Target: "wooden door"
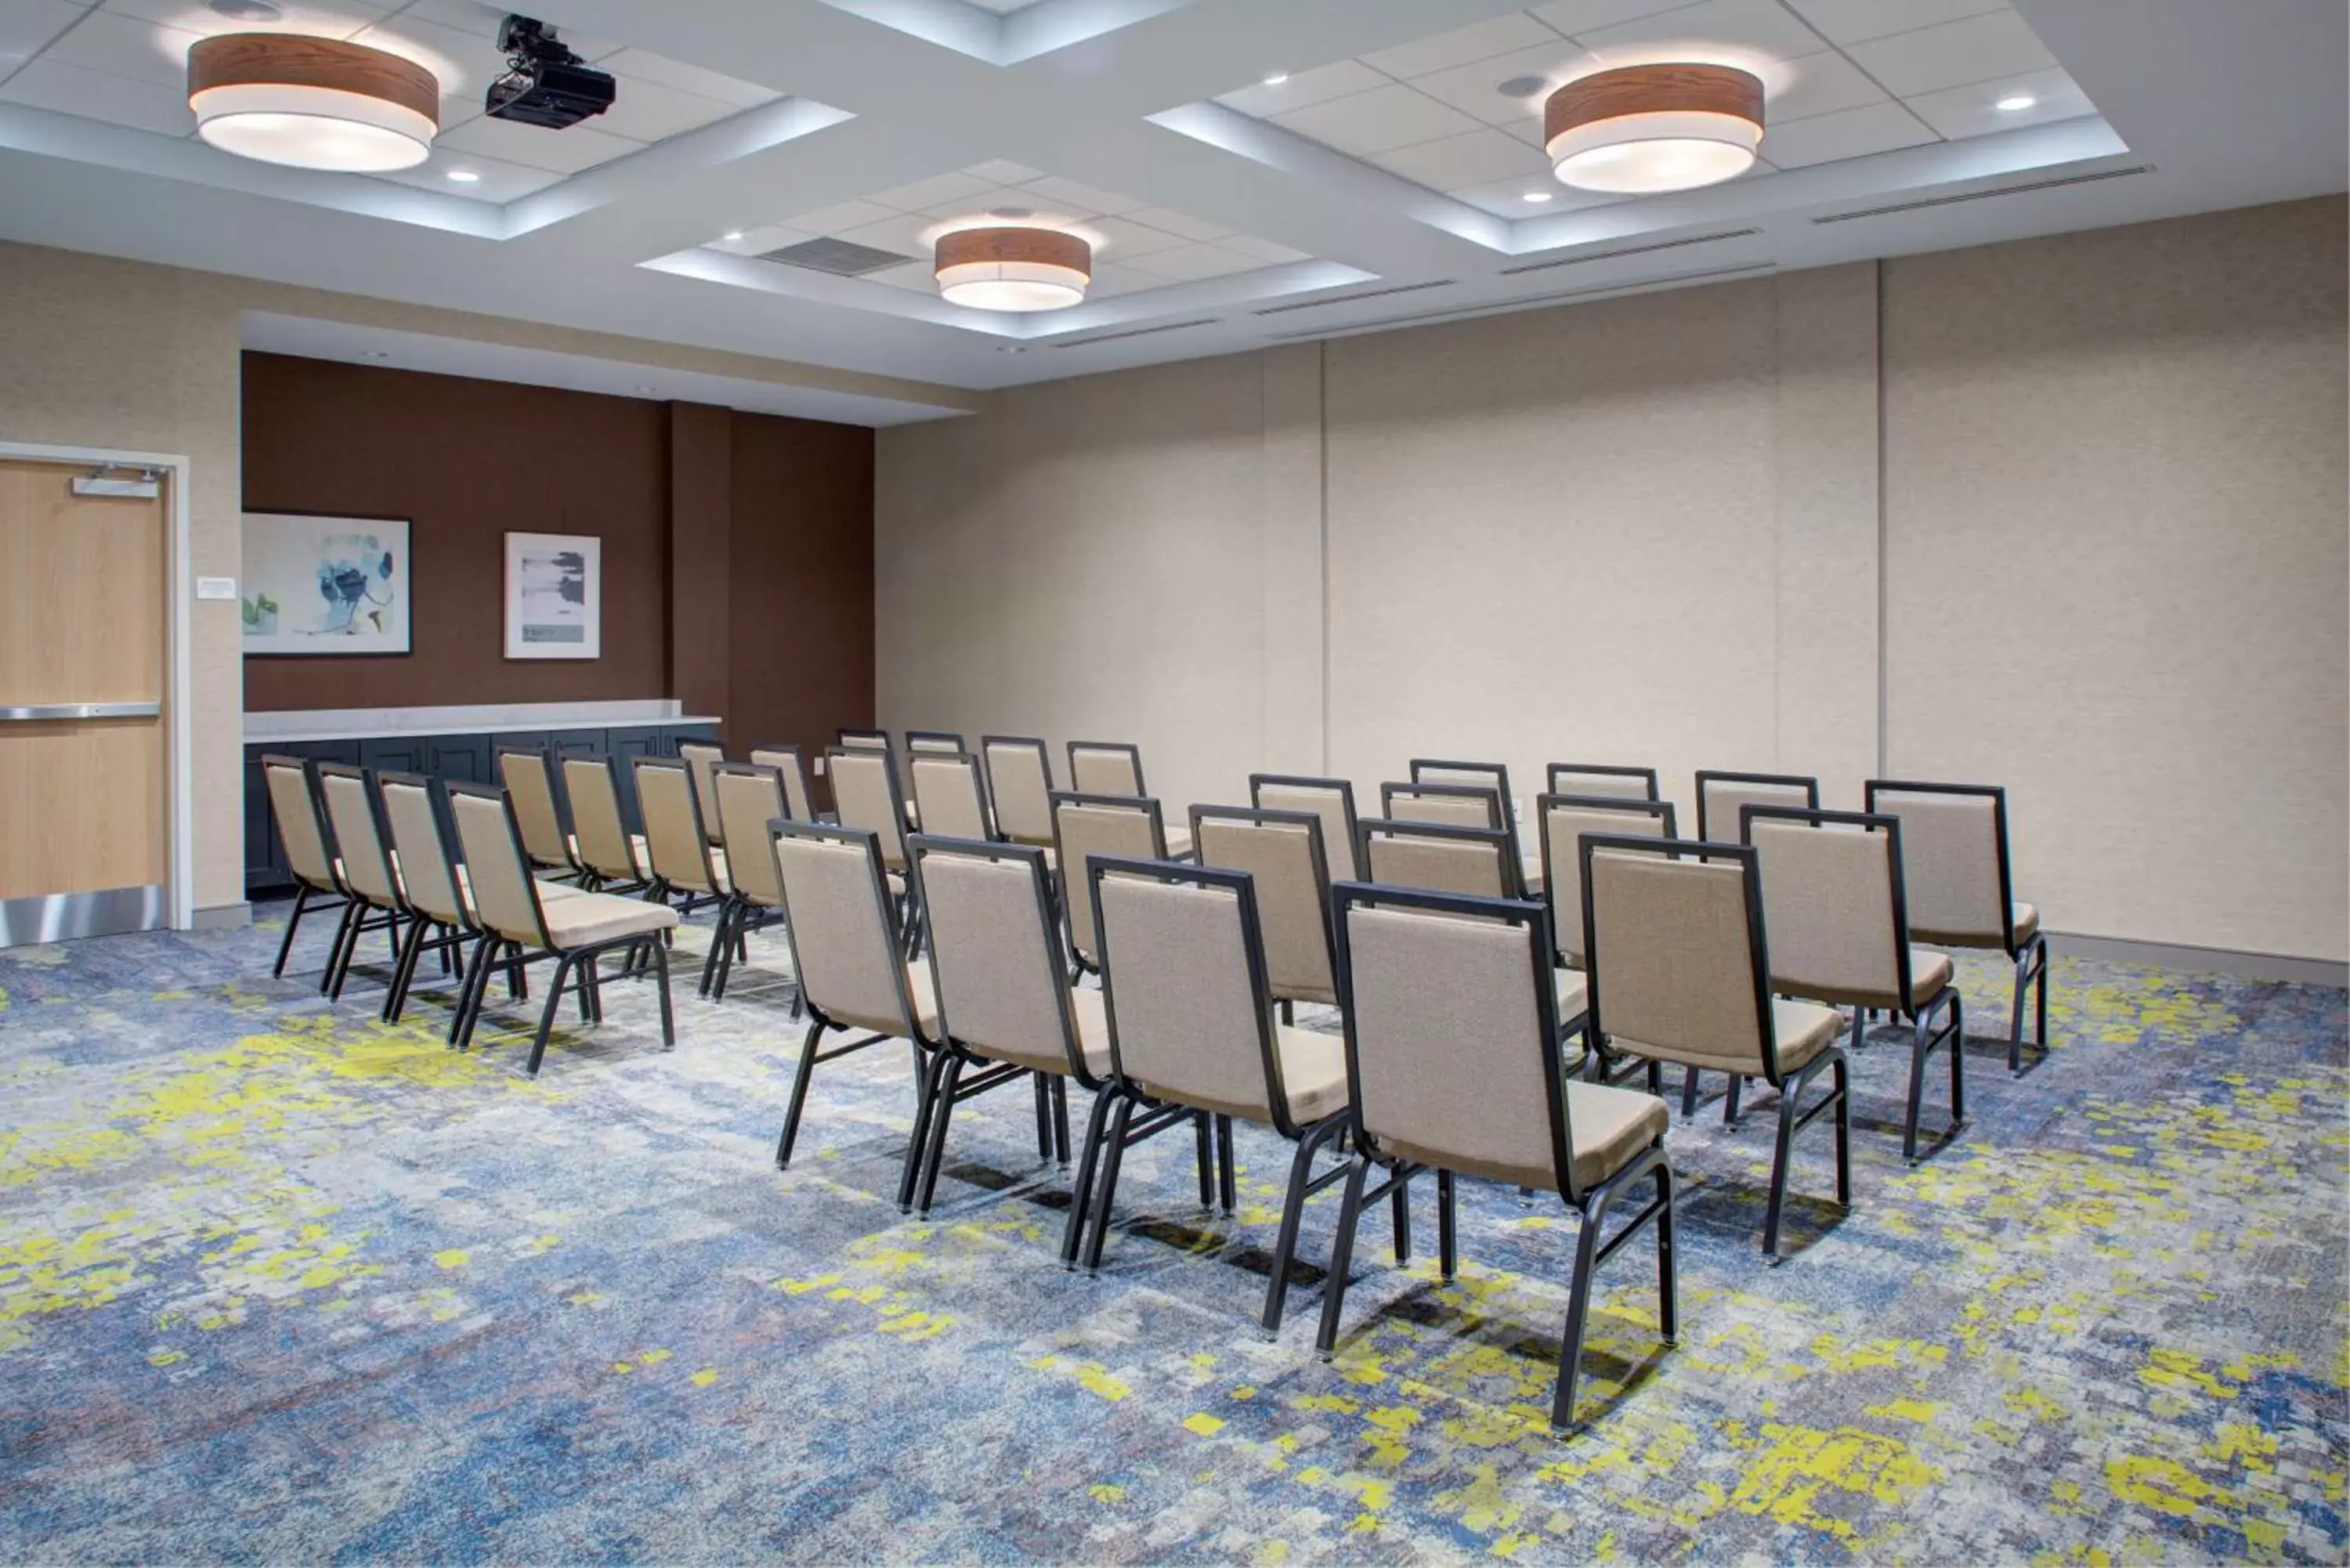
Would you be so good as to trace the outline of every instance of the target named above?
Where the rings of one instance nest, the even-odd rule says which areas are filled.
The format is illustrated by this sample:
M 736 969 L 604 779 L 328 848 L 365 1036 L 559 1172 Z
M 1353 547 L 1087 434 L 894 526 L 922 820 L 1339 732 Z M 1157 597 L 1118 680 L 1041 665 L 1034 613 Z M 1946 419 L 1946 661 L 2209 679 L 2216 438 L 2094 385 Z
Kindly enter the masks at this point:
M 163 496 L 76 495 L 72 483 L 88 466 L 0 460 L 0 943 L 161 925 L 169 857 L 167 714 L 168 524 Z

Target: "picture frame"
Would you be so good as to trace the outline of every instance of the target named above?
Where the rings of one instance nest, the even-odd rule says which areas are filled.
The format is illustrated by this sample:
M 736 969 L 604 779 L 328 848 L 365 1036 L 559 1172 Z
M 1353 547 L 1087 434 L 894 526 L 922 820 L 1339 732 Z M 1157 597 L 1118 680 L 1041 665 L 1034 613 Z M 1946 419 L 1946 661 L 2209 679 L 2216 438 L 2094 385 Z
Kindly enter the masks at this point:
M 600 537 L 510 532 L 504 535 L 505 560 L 504 657 L 510 659 L 594 659 L 600 657 Z
M 239 595 L 243 653 L 247 657 L 402 657 L 412 653 L 412 564 L 411 518 L 249 510 L 242 514 Z

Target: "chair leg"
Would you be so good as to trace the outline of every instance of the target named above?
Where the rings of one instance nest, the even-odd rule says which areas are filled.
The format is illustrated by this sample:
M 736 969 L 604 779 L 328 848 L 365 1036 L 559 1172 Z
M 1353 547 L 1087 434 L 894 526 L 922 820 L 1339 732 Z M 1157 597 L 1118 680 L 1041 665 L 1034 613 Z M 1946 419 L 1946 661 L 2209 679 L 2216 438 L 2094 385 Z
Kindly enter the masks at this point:
M 487 953 L 491 939 L 485 936 L 474 942 L 470 964 L 461 981 L 456 1007 L 452 1016 L 448 1032 L 448 1044 L 452 1048 L 459 1048 L 462 1042 L 470 1036 L 467 1023 L 473 1009 L 478 1006 L 478 995 L 484 979 Z
M 1832 1088 L 1836 1097 L 1834 1114 L 1836 1200 L 1840 1208 L 1849 1210 L 1852 1206 L 1850 1167 L 1849 1112 L 1849 1068 L 1846 1061 L 1839 1057 L 1832 1065 Z
M 702 966 L 697 993 L 705 999 L 711 995 L 714 978 L 723 956 L 730 949 L 728 928 L 733 910 L 729 904 L 722 902 L 714 920 L 711 943 Z
M 1325 1122 L 1322 1126 L 1306 1129 L 1295 1151 L 1262 1317 L 1263 1327 L 1268 1337 L 1277 1333 L 1283 1319 L 1287 1284 L 1315 1155 L 1335 1133 L 1343 1130 L 1343 1122 Z
M 1908 1090 L 1904 1136 L 1904 1163 L 1914 1166 L 1917 1162 L 1918 1132 L 1921 1110 L 1922 1087 L 1927 1058 L 1930 1048 L 1929 1022 L 1925 1016 L 1912 1019 L 1912 1058 Z
M 339 970 L 341 956 L 347 945 L 355 940 L 354 929 L 364 907 L 355 899 L 347 900 L 330 947 L 326 968 L 321 976 L 317 991 L 323 995 L 332 991 L 336 976 Z
M 348 929 L 348 936 L 328 978 L 328 993 L 331 1001 L 339 1002 L 352 966 L 355 962 L 357 949 L 363 938 L 370 906 L 355 903 L 356 917 Z
M 1212 1117 L 1208 1112 L 1195 1112 L 1191 1118 L 1195 1132 L 1195 1160 L 1199 1183 L 1201 1208 L 1213 1209 L 1217 1188 L 1217 1173 L 1212 1137 Z
M 1659 1324 L 1663 1340 L 1669 1347 L 1678 1343 L 1678 1289 L 1676 1244 L 1674 1178 L 1669 1165 L 1660 1159 L 1655 1171 L 1659 1196 L 1662 1205 L 1657 1219 L 1657 1234 L 1659 1298 Z
M 1560 1352 L 1560 1366 L 1551 1420 L 1554 1429 L 1571 1428 L 1580 1359 L 1585 1341 L 1603 1211 L 1586 1206 L 1581 1218 L 1568 1311 Z
M 528 1000 L 529 992 L 528 981 L 520 943 L 509 941 L 504 946 L 509 998 L 513 1000 Z
M 779 1168 L 788 1168 L 808 1090 L 819 1038 L 825 1027 L 821 1022 L 811 1019 L 804 1042 L 801 1061 L 788 1103 L 786 1116 L 777 1147 L 776 1162 Z
M 272 973 L 274 978 L 282 978 L 299 922 L 306 912 L 312 890 L 306 885 L 298 886 L 294 906 L 289 914 L 286 929 L 280 944 Z
M 584 994 L 588 1002 L 589 1021 L 599 1025 L 604 1020 L 600 979 L 600 965 L 601 954 L 594 954 L 585 960 L 583 966 Z
M 1409 1182 L 1399 1182 L 1389 1196 L 1393 1232 L 1394 1255 L 1397 1265 L 1401 1266 L 1409 1262 L 1410 1251 Z
M 405 942 L 400 947 L 396 957 L 391 982 L 388 988 L 380 1013 L 380 1021 L 389 1025 L 399 1022 L 411 978 L 432 923 L 421 916 L 411 923 Z
M 1693 1117 L 1697 1105 L 1700 1075 L 1695 1066 L 1686 1067 L 1682 1094 L 1681 1116 L 1685 1121 Z
M 1790 1077 L 1783 1084 L 1779 1112 L 1775 1155 L 1766 1216 L 1763 1251 L 1767 1261 L 1774 1265 L 1780 1262 L 1777 1244 L 1787 1181 L 1796 1108 L 1804 1083 L 1800 1077 Z
M 1116 1187 L 1135 1103 L 1131 1098 L 1119 1094 L 1106 1133 L 1101 1170 L 1098 1175 L 1091 1221 L 1092 1231 L 1085 1250 L 1085 1266 L 1088 1273 L 1097 1272 L 1107 1239 Z
M 1735 1126 L 1739 1116 L 1743 1077 L 1735 1074 L 1729 1075 L 1725 1097 L 1723 1124 L 1726 1127 Z
M 1317 1355 L 1326 1361 L 1334 1354 L 1356 1233 L 1370 1165 L 1368 1156 L 1357 1152 L 1350 1164 L 1336 1233 L 1316 1343 Z
M 1055 1161 L 1062 1168 L 1066 1168 L 1070 1162 L 1070 1138 L 1066 1092 L 1068 1080 L 1055 1075 L 1051 1085 Z
M 574 967 L 574 961 L 569 954 L 557 956 L 555 971 L 548 981 L 546 995 L 526 1066 L 527 1075 L 536 1076 L 541 1065 L 554 1019 L 562 1003 L 566 981 Z
M 901 1214 L 910 1213 L 927 1158 L 929 1127 L 937 1111 L 938 1086 L 951 1053 L 943 1049 L 935 1052 L 917 1075 L 918 1105 L 903 1163 L 897 1203 Z
M 1950 1052 L 1950 1085 L 1953 1125 L 1964 1123 L 1963 1064 L 1965 1034 L 1963 999 L 1954 993 L 1951 1000 L 1951 1043 Z
M 1236 1166 L 1234 1161 L 1232 1123 L 1230 1115 L 1219 1115 L 1215 1119 L 1217 1147 L 1219 1165 L 1219 1199 L 1222 1210 L 1228 1215 L 1236 1212 Z
M 1458 1269 L 1456 1179 L 1453 1171 L 1440 1168 L 1437 1174 L 1439 1213 L 1440 1273 L 1444 1281 L 1451 1282 L 1457 1276 Z
M 928 1149 L 916 1205 L 918 1213 L 927 1215 L 934 1202 L 935 1190 L 943 1161 L 944 1146 L 964 1061 L 959 1054 L 946 1054 L 945 1067 L 936 1092 L 928 1131 Z
M 1045 1161 L 1051 1158 L 1053 1147 L 1048 1075 L 1032 1074 L 1032 1085 L 1039 1158 Z
M 1062 1261 L 1066 1269 L 1075 1266 L 1086 1229 L 1089 1203 L 1107 1119 L 1111 1107 L 1112 1091 L 1104 1089 L 1097 1093 L 1073 1186 L 1070 1208 L 1062 1246 Z

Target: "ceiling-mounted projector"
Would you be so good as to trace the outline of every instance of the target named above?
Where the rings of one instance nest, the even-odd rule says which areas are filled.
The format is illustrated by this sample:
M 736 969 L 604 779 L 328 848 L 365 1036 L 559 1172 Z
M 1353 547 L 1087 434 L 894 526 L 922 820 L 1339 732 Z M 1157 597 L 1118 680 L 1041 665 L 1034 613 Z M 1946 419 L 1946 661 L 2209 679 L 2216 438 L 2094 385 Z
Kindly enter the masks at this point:
M 583 64 L 578 56 L 560 42 L 556 30 L 536 19 L 516 14 L 507 16 L 499 26 L 498 46 L 506 56 L 507 68 L 486 90 L 485 109 L 491 117 L 552 129 L 565 129 L 608 109 L 616 98 L 615 78 Z

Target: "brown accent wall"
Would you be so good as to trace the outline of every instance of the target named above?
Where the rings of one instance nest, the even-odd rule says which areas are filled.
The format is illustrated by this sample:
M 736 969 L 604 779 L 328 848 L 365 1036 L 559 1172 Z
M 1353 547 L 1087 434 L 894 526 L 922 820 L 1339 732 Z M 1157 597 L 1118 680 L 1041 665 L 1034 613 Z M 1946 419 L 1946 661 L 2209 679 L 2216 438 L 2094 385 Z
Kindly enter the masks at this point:
M 866 428 L 249 352 L 243 356 L 244 504 L 248 508 L 410 518 L 414 652 L 404 658 L 255 658 L 244 660 L 245 707 L 253 711 L 677 698 L 692 712 L 718 712 L 735 749 L 766 738 L 827 743 L 836 725 L 874 722 L 872 565 L 873 432 Z M 503 657 L 503 535 L 509 531 L 592 534 L 604 540 L 603 657 L 592 661 L 508 660 Z

